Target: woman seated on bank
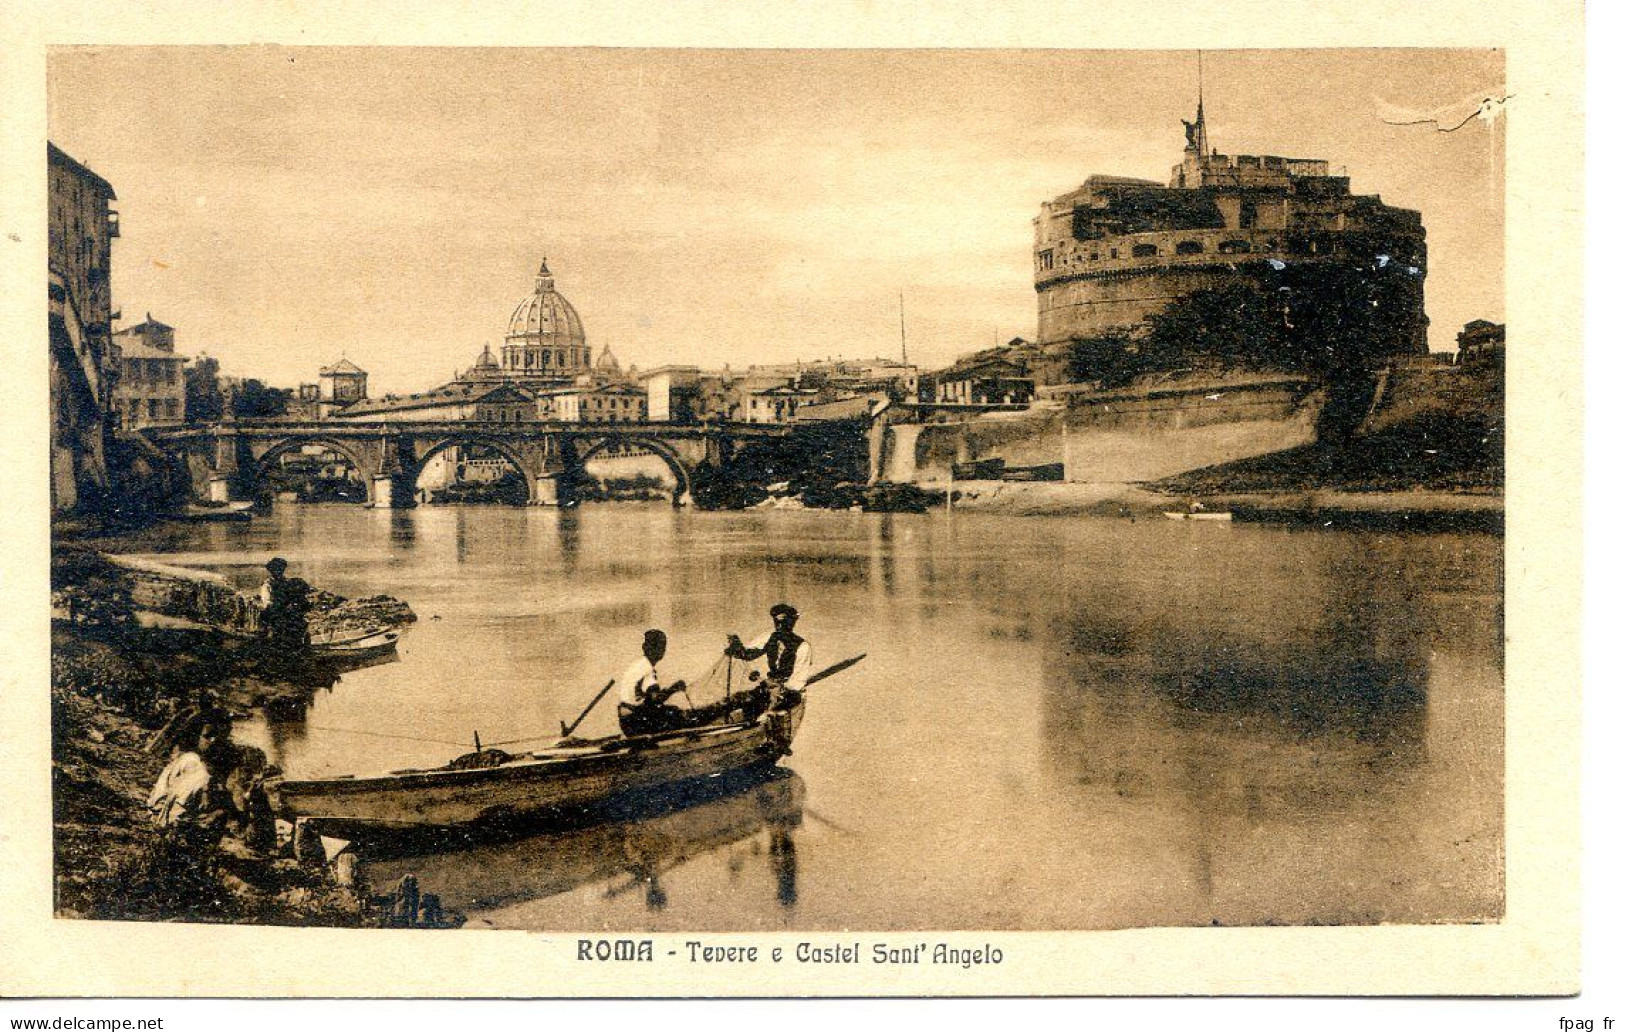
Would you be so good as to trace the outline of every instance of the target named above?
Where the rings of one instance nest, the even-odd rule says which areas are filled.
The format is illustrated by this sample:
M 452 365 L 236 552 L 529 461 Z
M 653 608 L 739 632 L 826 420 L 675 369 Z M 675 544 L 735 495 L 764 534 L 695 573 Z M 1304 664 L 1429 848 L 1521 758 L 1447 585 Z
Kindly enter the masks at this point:
M 660 685 L 657 665 L 666 654 L 667 636 L 660 630 L 652 629 L 645 632 L 641 657 L 629 667 L 620 680 L 621 688 L 618 716 L 622 733 L 627 736 L 652 734 L 679 729 L 688 725 L 689 719 L 685 711 L 666 703 L 672 695 L 684 690 L 684 682 L 678 681 L 666 688 Z

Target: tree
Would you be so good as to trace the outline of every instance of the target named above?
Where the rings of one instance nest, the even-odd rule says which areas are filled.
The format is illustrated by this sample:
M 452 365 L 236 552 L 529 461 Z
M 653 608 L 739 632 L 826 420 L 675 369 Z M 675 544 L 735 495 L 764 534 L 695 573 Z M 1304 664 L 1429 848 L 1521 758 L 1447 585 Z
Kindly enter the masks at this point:
M 1151 318 L 1146 342 L 1148 355 L 1157 366 L 1207 364 L 1231 368 L 1300 368 L 1301 360 L 1288 323 L 1286 300 L 1264 287 L 1240 284 L 1220 288 L 1195 291 L 1172 302 L 1166 309 Z
M 240 419 L 263 419 L 276 418 L 285 414 L 293 393 L 290 389 L 269 387 L 257 379 L 245 379 L 233 393 L 233 415 Z
M 223 411 L 223 401 L 220 389 L 218 361 L 205 354 L 201 354 L 184 369 L 185 410 L 187 422 L 208 423 L 219 421 Z

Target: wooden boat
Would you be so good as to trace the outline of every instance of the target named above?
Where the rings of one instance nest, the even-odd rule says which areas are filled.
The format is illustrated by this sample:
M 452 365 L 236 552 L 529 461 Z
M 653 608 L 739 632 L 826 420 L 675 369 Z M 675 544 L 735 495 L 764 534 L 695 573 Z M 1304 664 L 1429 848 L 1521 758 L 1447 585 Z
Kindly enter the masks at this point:
M 466 767 L 458 762 L 434 769 L 397 771 L 381 776 L 272 781 L 266 784 L 276 811 L 285 819 L 310 821 L 323 835 L 355 839 L 386 833 L 459 828 L 497 828 L 522 820 L 579 813 L 637 793 L 753 769 L 767 769 L 787 754 L 806 707 L 803 695 L 788 707 L 769 711 L 749 721 L 704 726 L 651 735 L 617 736 L 591 740 L 564 739 L 551 748 L 511 757 L 495 752 L 471 754 L 498 758 L 496 765 Z
M 1167 518 L 1173 520 L 1185 520 L 1218 521 L 1228 522 L 1232 520 L 1232 513 L 1228 512 L 1184 511 L 1166 511 L 1162 514 Z
M 253 502 L 239 501 L 214 506 L 191 504 L 176 512 L 164 514 L 165 519 L 184 522 L 238 522 L 252 520 Z
M 308 658 L 321 662 L 358 662 L 380 658 L 395 651 L 401 634 L 397 631 L 388 630 L 375 632 L 343 640 L 314 640 L 309 643 Z

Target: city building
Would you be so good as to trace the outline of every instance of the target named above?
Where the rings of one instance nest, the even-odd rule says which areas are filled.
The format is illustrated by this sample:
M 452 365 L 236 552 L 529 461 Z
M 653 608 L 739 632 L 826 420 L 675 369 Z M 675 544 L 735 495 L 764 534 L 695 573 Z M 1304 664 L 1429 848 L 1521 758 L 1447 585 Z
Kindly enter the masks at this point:
M 346 358 L 342 357 L 339 361 L 319 370 L 317 400 L 324 408 L 323 414 L 342 409 L 367 398 L 367 373 Z
M 117 373 L 111 330 L 111 243 L 119 234 L 114 189 L 105 179 L 48 142 L 48 246 L 50 490 L 52 513 L 67 511 L 94 499 L 109 486 L 107 454 L 113 386 Z
M 696 407 L 702 373 L 697 366 L 667 365 L 646 371 L 637 378 L 643 385 L 647 401 L 647 419 L 653 422 L 675 422 L 684 423 L 698 421 Z
M 442 421 L 523 422 L 536 420 L 538 411 L 536 397 L 524 388 L 510 382 L 471 382 L 459 380 L 432 390 L 404 395 L 387 394 L 381 397 L 361 400 L 331 414 L 329 418 L 355 422 L 427 422 Z
M 1465 325 L 1457 335 L 1457 363 L 1466 367 L 1489 366 L 1505 366 L 1506 326 L 1485 320 L 1473 320 Z
M 920 396 L 922 402 L 943 405 L 988 406 L 1014 406 L 1031 404 L 1035 391 L 1035 382 L 1024 365 L 1000 355 L 984 356 L 979 354 L 936 373 L 927 375 L 922 382 Z
M 648 419 L 648 397 L 643 388 L 623 383 L 589 383 L 542 392 L 536 401 L 542 420 L 573 423 L 642 422 Z
M 149 312 L 144 322 L 114 333 L 113 339 L 118 355 L 118 374 L 113 391 L 112 415 L 115 428 L 130 432 L 151 426 L 178 425 L 186 420 L 185 356 L 176 354 L 174 328 L 152 319 Z
M 743 392 L 744 406 L 744 421 L 748 423 L 769 423 L 782 424 L 794 421 L 801 406 L 818 398 L 820 393 L 816 388 L 798 386 L 794 382 L 744 388 Z
M 1383 204 L 1379 197 L 1351 194 L 1348 176 L 1332 174 L 1326 160 L 1216 153 L 1210 146 L 1200 101 L 1194 122 L 1187 122 L 1184 160 L 1172 169 L 1169 184 L 1111 176 L 1092 175 L 1080 188 L 1043 204 L 1035 223 L 1034 263 L 1039 345 L 1102 341 L 1123 350 L 1125 340 L 1150 333 L 1153 319 L 1198 292 L 1245 286 L 1288 301 L 1293 313 L 1347 329 L 1337 346 L 1359 352 L 1339 357 L 1344 367 L 1378 368 L 1395 357 L 1427 352 L 1423 291 L 1428 256 L 1420 213 Z

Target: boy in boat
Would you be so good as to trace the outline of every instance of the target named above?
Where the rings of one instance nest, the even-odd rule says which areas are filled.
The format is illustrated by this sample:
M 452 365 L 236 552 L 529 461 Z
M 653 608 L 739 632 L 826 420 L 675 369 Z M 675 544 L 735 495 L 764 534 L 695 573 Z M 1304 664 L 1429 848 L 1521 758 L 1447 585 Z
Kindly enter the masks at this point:
M 634 662 L 622 676 L 618 716 L 623 735 L 629 736 L 658 733 L 681 728 L 688 724 L 687 714 L 682 710 L 666 704 L 666 700 L 686 687 L 682 681 L 675 682 L 669 687 L 661 687 L 656 667 L 666 653 L 667 639 L 663 631 L 652 629 L 645 632 L 641 658 Z
M 811 644 L 794 632 L 799 615 L 793 606 L 781 602 L 771 607 L 769 614 L 774 626 L 770 634 L 749 646 L 745 645 L 737 635 L 729 635 L 726 655 L 747 661 L 766 656 L 768 665 L 766 683 L 755 688 L 745 708 L 745 718 L 750 719 L 770 708 L 781 708 L 792 704 L 797 700 L 811 669 Z

